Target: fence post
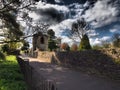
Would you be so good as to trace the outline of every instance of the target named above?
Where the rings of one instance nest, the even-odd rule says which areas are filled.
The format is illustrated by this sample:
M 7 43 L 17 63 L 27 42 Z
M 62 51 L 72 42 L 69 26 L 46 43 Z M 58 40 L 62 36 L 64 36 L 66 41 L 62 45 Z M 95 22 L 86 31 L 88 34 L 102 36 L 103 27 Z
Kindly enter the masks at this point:
M 24 63 L 28 65 L 29 65 L 29 59 L 24 59 Z
M 20 57 L 18 57 L 18 61 L 20 65 L 20 66 L 25 78 L 25 80 L 28 86 L 28 90 L 57 90 L 56 83 L 54 81 L 50 80 L 48 80 L 42 76 L 39 72 L 35 70 L 36 69 L 32 67 L 29 63 L 29 59 Z

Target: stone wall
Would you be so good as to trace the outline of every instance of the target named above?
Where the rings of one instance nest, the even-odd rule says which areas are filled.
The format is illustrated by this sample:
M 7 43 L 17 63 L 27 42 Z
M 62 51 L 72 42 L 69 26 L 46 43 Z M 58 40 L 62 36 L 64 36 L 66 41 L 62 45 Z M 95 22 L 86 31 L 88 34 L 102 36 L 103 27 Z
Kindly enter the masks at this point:
M 69 67 L 81 69 L 88 70 L 88 71 L 90 70 L 94 70 L 99 72 L 100 73 L 106 74 L 107 76 L 116 78 L 117 79 L 119 78 L 120 81 L 120 64 L 116 64 L 113 60 L 115 60 L 108 54 L 106 54 L 106 51 L 102 50 L 88 50 L 88 51 L 72 52 L 56 52 L 54 56 L 53 58 L 52 56 L 52 63 L 54 63 L 62 65 Z M 93 73 L 95 73 L 94 71 Z
M 51 62 L 51 59 L 54 54 L 54 52 L 44 51 L 38 51 L 37 54 L 37 58 L 41 60 L 43 60 L 47 62 Z
M 44 51 L 40 52 L 39 50 L 37 58 L 40 59 L 45 60 L 43 61 L 47 62 L 45 61 L 50 62 L 54 64 L 57 64 L 72 68 L 79 69 L 83 71 L 87 71 L 91 73 L 91 72 L 93 73 L 97 73 L 95 72 L 106 75 L 109 77 L 113 77 L 112 78 L 120 80 L 120 64 L 118 64 L 114 61 L 117 59 L 118 59 L 120 63 L 119 53 L 118 54 L 119 50 L 118 49 L 114 51 L 113 49 L 103 49 L 101 50 L 94 50 L 80 51 L 72 52 L 74 51 L 64 52 L 52 52 Z

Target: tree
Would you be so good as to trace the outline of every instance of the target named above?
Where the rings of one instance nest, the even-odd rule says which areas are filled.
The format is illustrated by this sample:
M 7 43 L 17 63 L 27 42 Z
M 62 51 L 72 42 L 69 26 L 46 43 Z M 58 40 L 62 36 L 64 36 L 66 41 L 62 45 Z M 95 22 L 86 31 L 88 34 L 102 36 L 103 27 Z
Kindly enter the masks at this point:
M 106 40 L 105 41 L 101 41 L 101 44 L 103 48 L 109 48 L 110 46 L 110 42 Z
M 2 52 L 7 53 L 9 50 L 9 45 L 7 44 L 5 44 L 1 46 Z
M 79 50 L 82 50 L 91 49 L 91 47 L 88 36 L 87 35 L 86 33 L 82 38 L 79 46 Z
M 15 37 L 13 38 L 8 41 L 1 40 L 0 44 L 1 42 L 2 44 L 5 43 L 12 42 L 16 42 L 20 41 L 21 37 L 23 36 L 23 32 L 21 31 L 20 26 L 17 20 L 17 17 L 22 13 L 28 9 L 30 10 L 30 7 L 29 6 L 34 4 L 36 2 L 33 0 L 1 0 L 0 3 L 0 22 L 2 25 L 0 27 L 0 32 L 1 32 L 3 33 L 0 33 L 0 37 L 6 37 L 4 38 L 9 37 Z M 5 31 L 6 31 L 8 32 L 3 32 Z
M 70 51 L 70 48 L 68 44 L 66 43 L 62 43 L 60 47 L 61 49 L 66 51 Z
M 35 4 L 35 3 L 39 1 L 40 0 L 0 0 L 0 44 L 1 44 L 5 45 L 4 44 L 9 46 L 9 50 L 11 48 L 16 48 L 16 45 L 19 44 L 17 43 L 22 41 L 27 37 L 23 37 L 24 35 L 23 30 L 22 32 L 21 27 L 18 20 L 17 21 L 17 17 L 20 17 L 27 21 L 26 17 L 29 15 L 25 14 L 22 14 L 26 11 L 28 13 L 29 10 L 30 12 L 31 8 L 30 6 Z M 20 16 L 23 15 L 23 17 Z M 1 54 L 0 58 L 2 56 Z M 5 48 L 4 49 L 5 51 Z
M 115 33 L 113 36 L 113 46 L 116 47 L 120 47 L 120 34 L 119 33 Z
M 48 42 L 48 47 L 50 50 L 51 51 L 55 50 L 57 47 L 56 42 L 52 39 L 50 38 Z
M 55 32 L 51 29 L 50 28 L 47 32 L 47 34 L 48 34 L 50 38 L 54 38 L 55 36 Z
M 29 49 L 29 42 L 25 41 L 23 41 L 23 45 L 21 49 L 21 50 L 25 51 Z
M 91 47 L 89 41 L 88 35 L 87 35 L 90 30 L 90 26 L 89 25 L 84 19 L 83 17 L 81 20 L 77 20 L 77 22 L 73 23 L 72 26 L 72 30 L 71 35 L 72 37 L 70 38 L 75 37 L 79 38 L 81 42 L 80 41 L 79 50 L 84 49 L 91 49 Z
M 104 48 L 100 45 L 96 45 L 92 46 L 92 49 L 98 50 Z
M 78 49 L 78 48 L 77 44 L 72 44 L 71 49 L 73 51 L 77 51 Z
M 7 43 L 2 45 L 1 47 L 1 51 L 6 54 L 15 54 L 15 55 L 19 53 L 18 47 L 19 48 L 21 46 L 19 42 L 15 43 L 17 42 L 10 42 L 12 43 Z
M 55 36 L 55 32 L 51 29 L 50 28 L 47 32 L 48 36 L 49 36 L 48 47 L 50 50 L 51 51 L 52 51 L 58 48 L 56 40 L 54 40 Z
M 23 38 L 31 37 L 35 34 L 40 32 L 44 34 L 47 34 L 47 31 L 49 27 L 49 24 L 39 22 L 39 20 L 36 24 L 35 22 L 35 25 L 32 25 L 32 21 L 30 19 L 29 21 L 29 17 L 26 18 L 28 18 L 27 22 L 26 23 L 27 27 L 26 28 L 25 37 Z M 28 30 L 28 28 L 29 28 L 29 29 Z
M 84 20 L 84 18 L 80 19 L 77 20 L 77 21 L 73 23 L 71 29 L 72 29 L 69 37 L 72 39 L 77 38 L 79 38 L 81 40 L 83 36 L 89 32 L 90 31 L 90 27 L 88 23 Z
M 5 56 L 0 50 L 0 60 L 5 60 Z

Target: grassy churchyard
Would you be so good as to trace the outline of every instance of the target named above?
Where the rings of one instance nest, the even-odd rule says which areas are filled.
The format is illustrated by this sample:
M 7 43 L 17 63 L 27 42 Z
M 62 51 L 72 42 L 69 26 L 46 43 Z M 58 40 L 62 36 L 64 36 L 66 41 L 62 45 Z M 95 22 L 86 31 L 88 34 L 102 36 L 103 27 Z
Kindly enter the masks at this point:
M 10 56 L 6 56 L 6 60 L 0 60 L 0 90 L 27 90 L 27 87 L 24 81 L 24 79 L 23 75 L 22 75 L 18 64 L 15 56 L 11 55 Z

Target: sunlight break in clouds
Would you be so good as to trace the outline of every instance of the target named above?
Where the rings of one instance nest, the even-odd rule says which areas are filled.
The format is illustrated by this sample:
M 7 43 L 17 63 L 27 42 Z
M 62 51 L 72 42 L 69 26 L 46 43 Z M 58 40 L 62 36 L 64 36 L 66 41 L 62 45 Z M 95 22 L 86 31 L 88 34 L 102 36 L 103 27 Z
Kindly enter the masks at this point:
M 111 4 L 107 4 L 109 3 L 107 2 L 111 0 L 100 0 L 101 1 L 97 1 L 94 7 L 86 11 L 85 15 L 83 16 L 85 17 L 87 21 L 92 22 L 92 25 L 97 28 L 98 27 L 104 26 L 111 23 L 112 22 L 119 20 L 118 19 L 116 16 L 118 15 L 118 11 L 117 7 L 115 7 Z
M 120 33 L 120 25 L 117 25 L 113 26 L 110 30 L 111 33 Z
M 55 4 L 56 5 L 50 4 L 49 4 L 42 2 L 40 2 L 36 5 L 37 9 L 43 9 L 50 8 L 54 8 L 58 10 L 59 11 L 65 11 L 66 12 L 67 11 L 68 13 L 69 10 L 66 6 L 62 5 L 63 6 L 59 5 Z
M 106 42 L 106 43 L 110 41 L 111 37 L 110 36 L 105 36 L 101 38 L 90 38 L 90 42 L 92 42 L 91 45 L 102 45 L 102 42 Z M 107 42 L 106 42 L 107 41 Z
M 64 35 L 63 34 L 64 31 L 67 30 L 69 31 L 71 28 L 72 23 L 76 20 L 70 19 L 66 19 L 68 20 L 65 20 L 58 24 L 54 25 L 53 25 L 49 28 L 52 29 L 56 32 L 56 36 L 60 36 L 59 37 L 61 36 L 66 36 L 64 32 Z M 66 31 L 66 33 L 67 33 L 67 32 Z

